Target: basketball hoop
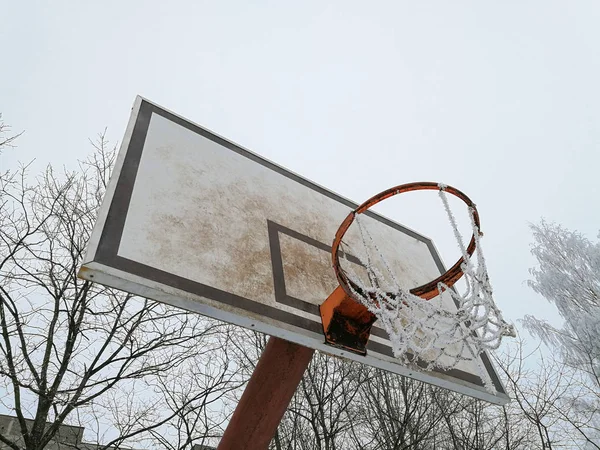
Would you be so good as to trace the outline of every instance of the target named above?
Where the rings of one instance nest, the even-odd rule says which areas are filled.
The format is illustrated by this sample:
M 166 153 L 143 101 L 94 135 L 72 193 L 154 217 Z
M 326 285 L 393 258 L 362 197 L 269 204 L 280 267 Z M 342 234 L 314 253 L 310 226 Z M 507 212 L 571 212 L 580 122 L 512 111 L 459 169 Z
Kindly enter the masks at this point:
M 332 247 L 332 263 L 339 286 L 320 307 L 325 337 L 328 344 L 365 354 L 371 328 L 376 319 L 387 332 L 395 356 L 429 369 L 436 367 L 447 369 L 454 368 L 463 361 L 478 361 L 478 354 L 498 348 L 502 337 L 515 335 L 512 327 L 505 322 L 500 311 L 493 302 L 492 291 L 480 243 L 481 236 L 479 215 L 475 205 L 464 193 L 453 187 L 431 182 L 417 182 L 397 186 L 375 195 L 348 214 L 336 232 Z M 360 219 L 361 215 L 380 202 L 396 195 L 419 190 L 438 190 L 462 255 L 451 268 L 432 281 L 411 289 L 400 286 L 393 271 Z M 368 276 L 360 278 L 354 270 L 343 266 L 344 256 L 354 249 L 345 249 L 344 238 L 352 224 L 357 224 L 364 248 L 370 247 L 375 255 L 360 258 L 362 269 Z M 446 193 L 459 198 L 468 208 L 473 235 L 465 248 L 453 214 L 448 204 Z M 453 287 L 462 277 L 468 288 L 461 294 Z M 482 366 L 481 376 L 488 389 L 493 384 Z M 455 308 L 450 308 L 442 300 L 442 296 L 450 297 Z

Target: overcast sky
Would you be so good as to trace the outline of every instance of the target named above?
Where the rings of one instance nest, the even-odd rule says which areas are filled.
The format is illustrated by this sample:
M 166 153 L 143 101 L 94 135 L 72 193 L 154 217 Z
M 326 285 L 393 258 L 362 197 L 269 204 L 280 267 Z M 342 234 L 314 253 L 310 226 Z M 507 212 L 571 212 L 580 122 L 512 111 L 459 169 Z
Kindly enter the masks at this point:
M 552 308 L 523 284 L 534 261 L 528 250 L 531 239 L 528 223 L 544 217 L 595 239 L 600 225 L 599 191 L 600 167 L 600 3 L 596 1 L 346 2 L 182 2 L 24 2 L 0 0 L 2 53 L 0 75 L 0 112 L 15 131 L 26 130 L 16 150 L 2 154 L 2 169 L 36 158 L 38 168 L 48 163 L 71 166 L 92 150 L 86 141 L 108 126 L 108 137 L 114 142 L 121 140 L 135 95 L 139 94 L 357 202 L 395 184 L 422 180 L 441 181 L 464 190 L 478 205 L 481 215 L 485 249 L 497 302 L 511 321 L 530 313 L 556 321 Z M 385 214 L 434 238 L 448 225 L 417 202 L 409 208 L 387 206 Z M 458 256 L 447 233 L 437 241 L 447 264 Z

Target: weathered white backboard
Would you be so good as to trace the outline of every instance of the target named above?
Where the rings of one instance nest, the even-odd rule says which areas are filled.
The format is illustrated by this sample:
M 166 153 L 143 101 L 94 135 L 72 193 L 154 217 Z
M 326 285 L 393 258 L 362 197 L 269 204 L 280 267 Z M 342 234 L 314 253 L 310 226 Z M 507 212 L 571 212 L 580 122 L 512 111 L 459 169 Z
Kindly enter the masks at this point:
M 374 324 L 366 357 L 326 345 L 323 336 L 318 307 L 337 286 L 331 265 L 330 246 L 338 226 L 356 204 L 138 96 L 130 120 L 80 275 L 83 278 L 275 336 L 328 353 L 354 360 L 498 404 L 505 404 L 509 399 L 487 355 L 482 355 L 482 360 L 496 388 L 496 393 L 488 393 L 479 377 L 475 362 L 465 362 L 450 371 L 422 371 L 406 366 L 393 356 L 385 331 Z M 432 242 L 419 234 L 370 211 L 366 215 L 371 233 L 387 241 L 386 256 L 408 288 L 436 279 L 444 268 Z

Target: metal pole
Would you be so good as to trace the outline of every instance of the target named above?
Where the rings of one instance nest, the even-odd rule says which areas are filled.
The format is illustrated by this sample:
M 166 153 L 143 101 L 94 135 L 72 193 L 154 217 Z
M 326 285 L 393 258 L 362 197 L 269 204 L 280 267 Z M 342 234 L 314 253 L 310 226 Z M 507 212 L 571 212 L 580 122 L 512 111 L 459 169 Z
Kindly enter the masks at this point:
M 270 337 L 219 444 L 216 450 L 267 450 L 270 442 L 274 435 L 284 413 L 312 358 L 315 350 L 274 337 Z

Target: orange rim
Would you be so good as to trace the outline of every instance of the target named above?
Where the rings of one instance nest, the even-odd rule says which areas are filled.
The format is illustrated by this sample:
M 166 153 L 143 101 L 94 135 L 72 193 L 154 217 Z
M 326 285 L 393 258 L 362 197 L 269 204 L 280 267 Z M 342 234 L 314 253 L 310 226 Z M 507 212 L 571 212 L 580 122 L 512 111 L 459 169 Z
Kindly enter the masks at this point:
M 438 183 L 430 182 L 415 182 L 392 187 L 372 197 L 353 210 L 344 220 L 337 231 L 332 245 L 332 260 L 335 273 L 340 285 L 349 296 L 358 301 L 355 292 L 359 292 L 363 290 L 347 276 L 340 266 L 339 247 L 344 236 L 358 214 L 362 214 L 378 203 L 396 195 L 412 191 L 425 190 L 442 190 L 460 199 L 469 207 L 473 209 L 473 218 L 478 230 L 480 230 L 480 224 L 479 215 L 475 205 L 464 193 L 454 187 L 446 186 L 442 189 Z M 464 261 L 462 256 L 452 267 L 439 277 L 426 284 L 413 288 L 409 292 L 426 300 L 433 298 L 439 294 L 438 284 L 441 283 L 449 287 L 453 286 L 463 275 L 461 267 Z M 476 239 L 473 233 L 467 249 L 467 255 L 472 256 L 476 247 Z M 395 293 L 387 293 L 391 296 L 395 296 Z

